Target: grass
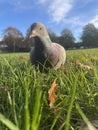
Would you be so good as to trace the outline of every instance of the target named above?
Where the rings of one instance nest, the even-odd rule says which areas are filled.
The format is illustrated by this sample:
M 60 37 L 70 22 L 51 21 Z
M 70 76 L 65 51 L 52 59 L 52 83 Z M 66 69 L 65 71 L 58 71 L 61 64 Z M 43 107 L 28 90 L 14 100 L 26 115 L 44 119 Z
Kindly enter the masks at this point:
M 67 51 L 67 59 L 65 64 L 64 69 L 60 69 L 56 71 L 54 69 L 50 69 L 48 73 L 41 73 L 33 67 L 30 63 L 29 58 L 29 54 L 26 53 L 0 54 L 0 130 L 82 130 L 85 123 L 93 130 L 95 129 L 90 122 L 90 121 L 94 120 L 98 120 L 98 58 L 98 49 L 87 49 L 85 50 L 79 50 Z M 57 79 L 57 83 L 58 85 L 56 93 L 57 96 L 54 108 L 50 108 L 49 105 L 48 95 L 48 91 L 54 79 Z M 85 65 L 88 65 L 93 68 L 90 70 L 80 67 L 75 63 L 78 61 Z

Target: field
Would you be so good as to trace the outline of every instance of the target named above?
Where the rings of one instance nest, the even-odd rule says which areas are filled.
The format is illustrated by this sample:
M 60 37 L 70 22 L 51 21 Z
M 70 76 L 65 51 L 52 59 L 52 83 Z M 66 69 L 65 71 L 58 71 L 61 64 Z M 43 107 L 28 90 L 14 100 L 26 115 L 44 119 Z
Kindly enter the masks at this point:
M 65 66 L 56 71 L 54 69 L 50 69 L 48 73 L 41 73 L 38 69 L 36 70 L 30 63 L 29 58 L 29 54 L 27 53 L 0 54 L 0 130 L 83 130 L 83 127 L 88 126 L 90 130 L 98 129 L 98 123 L 96 126 L 92 123 L 94 120 L 98 120 L 98 49 L 87 49 L 85 50 L 79 50 L 67 51 L 67 58 Z M 56 90 L 53 91 L 52 101 L 49 100 L 49 90 L 53 85 L 55 81 Z M 52 106 L 51 108 L 49 104 L 52 102 Z

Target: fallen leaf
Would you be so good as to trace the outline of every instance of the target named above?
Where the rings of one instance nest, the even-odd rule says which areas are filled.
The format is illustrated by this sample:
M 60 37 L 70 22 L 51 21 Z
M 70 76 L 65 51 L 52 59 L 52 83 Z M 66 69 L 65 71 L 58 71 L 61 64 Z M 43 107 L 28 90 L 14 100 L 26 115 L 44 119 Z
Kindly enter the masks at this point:
M 19 59 L 24 60 L 28 60 L 28 57 L 26 56 L 19 56 Z
M 98 56 L 95 56 L 91 58 L 91 62 L 92 61 L 95 62 L 93 61 L 98 61 Z
M 85 65 L 79 62 L 80 63 L 75 64 L 78 65 L 80 67 L 81 67 L 87 70 L 91 70 L 93 68 L 87 65 Z
M 75 63 L 77 65 L 81 62 L 78 60 L 76 60 Z
M 52 84 L 51 87 L 48 92 L 49 96 L 49 99 L 50 103 L 49 104 L 50 108 L 53 108 L 54 106 L 55 101 L 57 96 L 56 96 L 55 92 L 57 88 L 56 79 L 55 79 Z
M 61 71 L 65 72 L 63 71 L 65 71 L 65 67 L 63 66 L 60 67 Z

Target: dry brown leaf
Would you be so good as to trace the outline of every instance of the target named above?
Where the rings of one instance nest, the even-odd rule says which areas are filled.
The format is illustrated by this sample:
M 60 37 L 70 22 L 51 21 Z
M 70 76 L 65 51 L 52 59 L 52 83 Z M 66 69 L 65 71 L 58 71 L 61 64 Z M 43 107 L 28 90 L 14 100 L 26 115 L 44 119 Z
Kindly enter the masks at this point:
M 78 61 L 77 59 L 75 62 L 76 65 L 79 65 L 80 63 L 79 59 Z
M 51 87 L 48 92 L 49 96 L 49 99 L 50 103 L 49 104 L 50 108 L 53 108 L 54 106 L 55 101 L 57 96 L 56 96 L 55 92 L 57 88 L 56 79 L 55 79 L 52 84 Z
M 19 56 L 19 59 L 24 60 L 28 60 L 28 57 L 26 56 Z
M 65 72 L 65 67 L 63 66 L 61 66 L 60 69 L 62 72 Z
M 95 56 L 91 58 L 91 61 L 98 61 L 98 56 Z
M 87 65 L 85 65 L 79 62 L 80 63 L 77 63 L 78 66 L 83 68 L 87 70 L 91 70 L 93 68 Z

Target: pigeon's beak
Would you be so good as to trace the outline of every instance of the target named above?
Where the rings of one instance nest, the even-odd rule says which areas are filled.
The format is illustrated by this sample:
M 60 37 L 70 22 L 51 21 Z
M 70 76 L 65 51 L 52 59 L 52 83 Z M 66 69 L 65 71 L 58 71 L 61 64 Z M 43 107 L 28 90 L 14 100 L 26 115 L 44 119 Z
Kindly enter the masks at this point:
M 37 31 L 33 30 L 30 35 L 29 38 L 35 37 L 36 36 L 36 32 Z

